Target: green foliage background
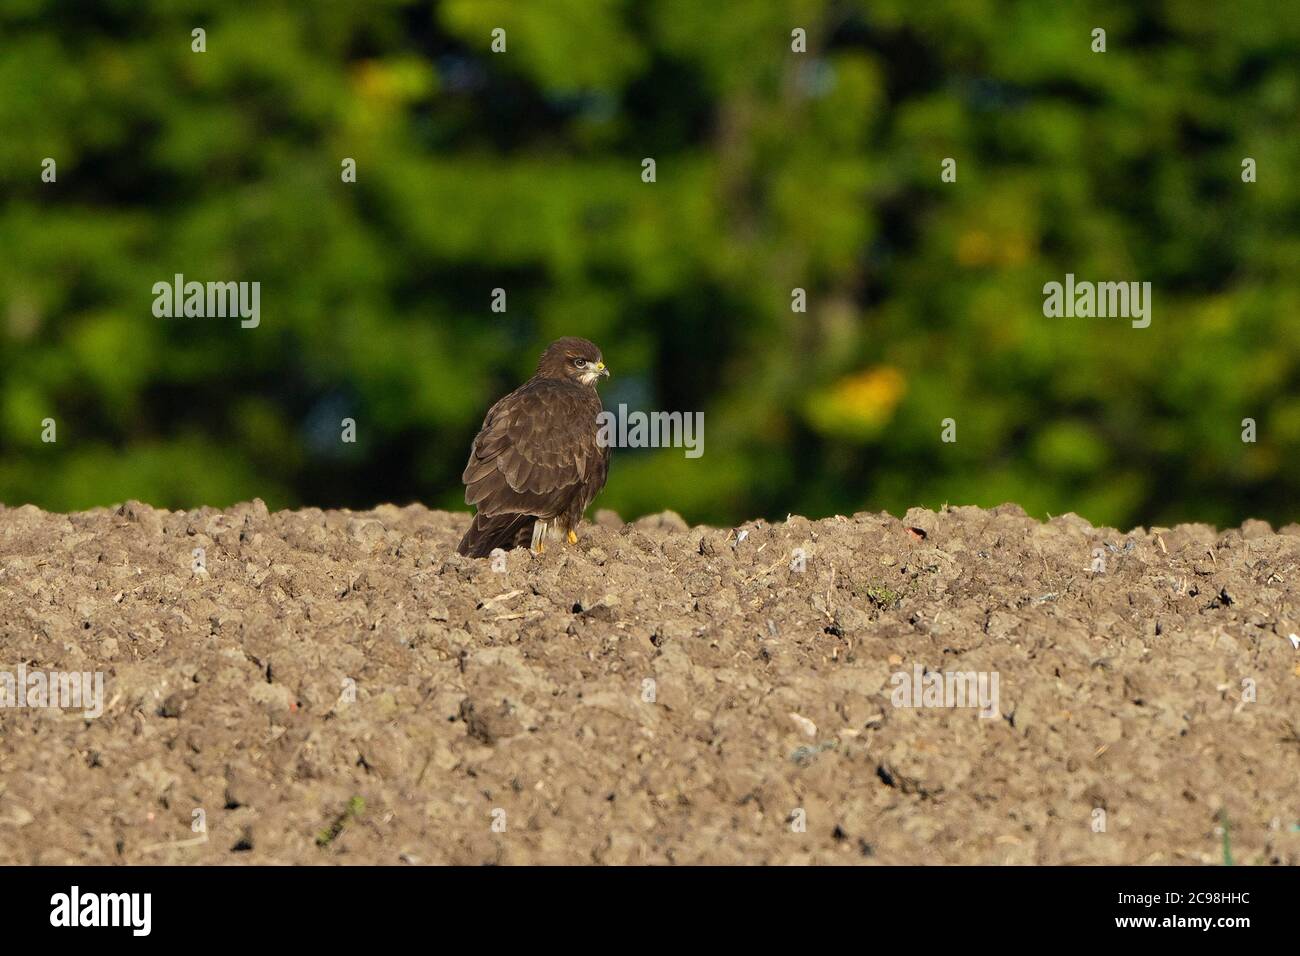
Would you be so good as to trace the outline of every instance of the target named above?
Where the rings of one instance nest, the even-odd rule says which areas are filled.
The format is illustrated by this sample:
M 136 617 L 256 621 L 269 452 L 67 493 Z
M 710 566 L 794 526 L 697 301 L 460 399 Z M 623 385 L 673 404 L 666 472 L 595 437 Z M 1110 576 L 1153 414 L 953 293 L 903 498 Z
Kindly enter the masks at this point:
M 170 508 L 262 497 L 272 506 L 366 506 L 388 500 L 460 507 L 459 469 L 487 405 L 528 375 L 544 342 L 566 333 L 593 337 L 615 372 L 605 403 L 706 412 L 705 453 L 618 452 L 602 503 L 630 516 L 667 507 L 710 521 L 1016 500 L 1036 515 L 1074 510 L 1099 523 L 1295 521 L 1300 469 L 1300 22 L 1295 2 L 1162 2 L 531 0 L 203 3 L 180 0 L 5 0 L 0 15 L 0 500 L 67 510 L 137 498 Z M 1081 279 L 1152 281 L 1153 322 L 1142 331 L 1119 319 L 1044 319 L 1041 287 L 1070 271 Z M 236 320 L 154 318 L 152 285 L 181 272 L 189 279 L 261 281 L 262 326 L 243 331 Z M 339 442 L 341 418 L 357 419 L 358 444 Z M 792 28 L 808 30 L 808 54 L 791 53 Z M 57 159 L 57 184 L 39 181 L 43 157 Z M 940 182 L 942 158 L 958 160 L 958 182 Z M 958 442 L 940 442 L 941 419 L 957 419 Z M 358 183 L 341 182 L 342 158 L 357 159 Z M 1090 51 L 1092 28 L 1107 29 L 1107 53 Z M 507 289 L 508 313 L 488 309 L 495 287 Z M 791 312 L 793 288 L 807 289 L 808 313 Z M 1245 156 L 1258 161 L 1258 183 L 1241 182 Z M 641 182 L 642 158 L 657 160 L 657 183 Z M 191 52 L 193 28 L 207 29 L 207 53 Z M 57 443 L 41 442 L 43 418 L 57 419 Z M 1244 417 L 1258 421 L 1258 442 L 1241 442 Z M 507 53 L 489 51 L 495 27 L 506 29 Z

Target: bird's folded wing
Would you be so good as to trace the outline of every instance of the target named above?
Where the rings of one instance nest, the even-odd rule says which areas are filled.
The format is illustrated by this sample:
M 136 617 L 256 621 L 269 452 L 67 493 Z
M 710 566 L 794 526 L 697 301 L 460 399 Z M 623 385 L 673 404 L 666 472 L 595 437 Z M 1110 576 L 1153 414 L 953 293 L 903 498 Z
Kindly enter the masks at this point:
M 582 483 L 595 483 L 591 495 L 603 484 L 607 457 L 596 441 L 596 408 L 588 397 L 570 387 L 534 380 L 499 401 L 491 408 L 475 441 L 462 477 L 466 486 L 465 501 L 486 514 L 510 513 L 553 514 L 564 508 Z

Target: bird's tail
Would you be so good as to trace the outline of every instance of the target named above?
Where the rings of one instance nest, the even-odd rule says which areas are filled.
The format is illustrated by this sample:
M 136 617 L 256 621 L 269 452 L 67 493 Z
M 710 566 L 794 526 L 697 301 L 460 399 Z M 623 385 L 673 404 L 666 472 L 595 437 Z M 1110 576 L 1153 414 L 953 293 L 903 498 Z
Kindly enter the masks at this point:
M 488 516 L 480 512 L 475 515 L 470 527 L 462 539 L 457 550 L 462 555 L 470 557 L 487 557 L 495 547 L 505 550 L 528 546 L 531 540 L 535 516 L 512 513 Z

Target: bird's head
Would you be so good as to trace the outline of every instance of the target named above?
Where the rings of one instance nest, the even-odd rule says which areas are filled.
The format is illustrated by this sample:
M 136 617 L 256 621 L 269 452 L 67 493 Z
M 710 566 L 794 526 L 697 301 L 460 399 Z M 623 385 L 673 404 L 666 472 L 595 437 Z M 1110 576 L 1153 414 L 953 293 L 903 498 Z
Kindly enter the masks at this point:
M 538 364 L 537 375 L 548 378 L 565 378 L 587 386 L 593 386 L 599 378 L 609 377 L 610 373 L 606 367 L 600 349 L 593 343 L 580 337 L 565 337 L 555 341 L 545 350 Z

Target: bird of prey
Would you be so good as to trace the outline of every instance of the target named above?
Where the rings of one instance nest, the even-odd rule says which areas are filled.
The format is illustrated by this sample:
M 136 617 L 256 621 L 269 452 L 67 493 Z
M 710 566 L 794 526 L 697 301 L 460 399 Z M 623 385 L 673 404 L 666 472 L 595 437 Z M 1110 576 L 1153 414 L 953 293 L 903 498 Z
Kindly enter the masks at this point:
M 463 556 L 486 557 L 496 548 L 507 550 L 527 545 L 535 552 L 543 553 L 547 536 L 577 541 L 574 529 L 606 481 L 611 449 L 598 440 L 601 403 L 595 385 L 598 379 L 610 376 L 598 347 L 584 338 L 566 337 L 555 341 L 543 352 L 533 378 L 492 405 L 473 444 L 463 476 L 466 503 L 477 507 L 473 521 L 457 549 Z

